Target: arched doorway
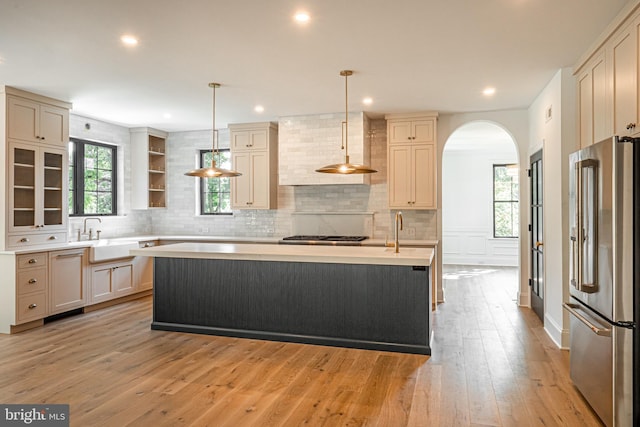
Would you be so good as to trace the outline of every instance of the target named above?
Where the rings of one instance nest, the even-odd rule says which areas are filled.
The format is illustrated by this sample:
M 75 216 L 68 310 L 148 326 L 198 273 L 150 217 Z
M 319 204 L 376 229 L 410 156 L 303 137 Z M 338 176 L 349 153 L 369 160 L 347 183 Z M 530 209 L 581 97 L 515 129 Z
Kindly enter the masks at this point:
M 519 286 L 520 214 L 518 152 L 514 139 L 504 128 L 494 122 L 484 121 L 472 121 L 457 128 L 449 137 L 444 147 L 442 162 L 442 230 L 443 254 L 443 279 L 450 280 L 460 276 L 495 274 L 509 282 L 508 291 L 514 300 L 518 298 Z M 526 208 L 526 203 L 521 205 Z

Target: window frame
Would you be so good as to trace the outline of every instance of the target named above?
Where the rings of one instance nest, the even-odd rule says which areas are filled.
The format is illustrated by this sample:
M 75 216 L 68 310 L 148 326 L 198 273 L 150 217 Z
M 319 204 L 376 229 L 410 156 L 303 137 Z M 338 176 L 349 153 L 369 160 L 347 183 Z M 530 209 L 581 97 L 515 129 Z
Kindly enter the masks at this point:
M 73 191 L 70 187 L 69 193 L 73 195 L 73 213 L 69 213 L 69 217 L 75 217 L 98 216 L 104 217 L 109 216 L 117 216 L 118 212 L 118 205 L 117 201 L 118 193 L 117 189 L 118 185 L 118 160 L 117 158 L 118 150 L 116 145 L 109 144 L 73 137 L 69 137 L 69 143 L 74 143 L 75 149 L 69 155 L 69 170 L 73 164 L 73 173 L 70 180 L 73 184 Z M 110 149 L 112 152 L 112 187 L 111 191 L 112 197 L 112 209 L 111 213 L 84 213 L 84 197 L 78 197 L 78 195 L 83 195 L 85 190 L 84 174 L 85 154 L 85 145 L 92 145 Z M 82 173 L 77 172 L 81 169 Z M 73 156 L 73 163 L 71 159 Z
M 223 179 L 230 179 L 228 178 L 198 178 L 199 192 L 199 215 L 204 216 L 216 216 L 233 215 L 233 211 L 231 208 L 231 188 L 228 193 L 230 210 L 229 212 L 205 212 L 206 193 L 205 192 L 207 179 L 214 179 L 218 180 Z M 213 149 L 199 149 L 199 167 L 202 168 L 210 166 L 205 164 L 204 157 L 207 153 L 213 153 Z M 223 148 L 221 149 L 215 149 L 220 153 L 224 152 L 229 153 L 229 160 L 231 160 L 231 150 L 228 148 Z M 219 195 L 222 192 L 218 192 Z M 217 162 L 218 166 L 219 162 Z
M 496 235 L 496 208 L 497 204 L 509 203 L 511 206 L 511 214 L 512 224 L 514 223 L 513 219 L 517 219 L 519 225 L 519 219 L 516 215 L 514 218 L 514 211 L 513 206 L 518 207 L 518 213 L 519 211 L 519 199 L 499 200 L 496 199 L 496 168 L 503 168 L 507 169 L 510 164 L 493 164 L 492 171 L 492 211 L 493 233 L 493 238 L 498 239 L 519 239 L 519 233 L 515 235 L 504 236 L 500 235 L 501 236 Z M 514 180 L 512 176 L 511 181 L 511 185 L 514 186 Z M 519 182 L 517 182 L 518 188 L 519 191 Z M 512 196 L 514 191 L 511 191 Z

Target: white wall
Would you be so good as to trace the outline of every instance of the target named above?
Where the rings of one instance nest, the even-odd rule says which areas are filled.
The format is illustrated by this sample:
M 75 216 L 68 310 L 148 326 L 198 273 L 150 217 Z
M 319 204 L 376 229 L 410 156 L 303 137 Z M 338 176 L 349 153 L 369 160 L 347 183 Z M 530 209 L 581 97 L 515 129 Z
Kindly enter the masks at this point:
M 152 230 L 151 223 L 151 216 L 149 211 L 132 211 L 130 207 L 131 191 L 131 168 L 137 166 L 131 164 L 130 145 L 130 134 L 128 128 L 112 124 L 102 121 L 73 114 L 70 114 L 70 137 L 116 145 L 118 153 L 117 158 L 118 167 L 117 198 L 118 216 L 101 217 L 102 223 L 97 227 L 92 223 L 93 228 L 101 229 L 101 238 L 107 238 L 137 234 L 150 234 Z M 69 240 L 76 240 L 78 230 L 82 228 L 84 217 L 70 217 L 68 222 Z
M 562 303 L 568 300 L 568 208 L 568 155 L 577 149 L 576 122 L 575 103 L 576 105 L 575 82 L 570 68 L 560 69 L 529 108 L 530 136 L 529 155 L 543 148 L 543 192 L 544 284 L 544 327 L 552 339 L 562 348 L 567 348 L 569 344 L 569 316 L 562 308 Z M 547 114 L 551 108 L 551 117 Z
M 454 133 L 443 154 L 442 187 L 443 264 L 518 266 L 518 239 L 493 238 L 493 165 L 517 163 L 517 157 L 514 143 L 505 142 L 502 149 L 492 148 L 484 148 L 457 150 L 452 149 L 456 142 Z
M 302 211 L 327 212 L 374 212 L 371 227 L 373 237 L 381 239 L 393 236 L 392 225 L 395 212 L 388 208 L 387 179 L 386 121 L 382 119 L 370 120 L 372 136 L 368 141 L 371 151 L 371 165 L 380 172 L 371 176 L 369 185 L 278 186 L 278 210 L 240 210 L 229 216 L 203 216 L 197 214 L 195 178 L 184 176 L 185 171 L 195 168 L 198 149 L 211 149 L 211 130 L 169 133 L 167 140 L 167 209 L 131 210 L 131 168 L 138 165 L 131 165 L 130 146 L 130 134 L 128 128 L 81 116 L 71 114 L 70 119 L 70 136 L 116 145 L 118 149 L 118 216 L 103 217 L 99 228 L 104 238 L 145 234 L 207 235 L 236 236 L 281 236 L 293 234 L 293 213 Z M 405 230 L 400 233 L 402 240 L 422 239 L 431 240 L 436 238 L 436 211 L 404 211 Z M 76 217 L 69 220 L 69 232 L 74 240 L 78 229 L 82 227 L 83 217 Z M 229 135 L 227 130 L 220 130 L 220 148 L 228 147 Z M 88 122 L 90 129 L 84 127 Z

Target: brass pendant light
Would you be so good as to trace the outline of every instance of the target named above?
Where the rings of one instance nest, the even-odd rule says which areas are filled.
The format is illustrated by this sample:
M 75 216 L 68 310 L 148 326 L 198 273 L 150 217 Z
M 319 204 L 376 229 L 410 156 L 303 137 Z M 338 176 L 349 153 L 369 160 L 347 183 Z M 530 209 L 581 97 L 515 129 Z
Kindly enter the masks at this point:
M 353 164 L 349 162 L 348 147 L 348 93 L 347 78 L 353 74 L 353 70 L 342 70 L 339 75 L 345 77 L 345 120 L 343 123 L 343 132 L 341 149 L 345 149 L 345 159 L 344 163 L 328 165 L 315 170 L 317 172 L 335 174 L 355 174 L 376 173 L 377 171 L 367 166 L 358 164 Z
M 222 86 L 218 83 L 209 83 L 209 87 L 213 89 L 213 120 L 212 143 L 212 155 L 211 166 L 197 169 L 189 171 L 184 175 L 205 178 L 235 177 L 243 175 L 237 171 L 224 169 L 216 167 L 215 157 L 219 153 L 217 141 L 218 141 L 218 132 L 215 126 L 215 107 L 216 103 L 215 98 L 216 89 Z

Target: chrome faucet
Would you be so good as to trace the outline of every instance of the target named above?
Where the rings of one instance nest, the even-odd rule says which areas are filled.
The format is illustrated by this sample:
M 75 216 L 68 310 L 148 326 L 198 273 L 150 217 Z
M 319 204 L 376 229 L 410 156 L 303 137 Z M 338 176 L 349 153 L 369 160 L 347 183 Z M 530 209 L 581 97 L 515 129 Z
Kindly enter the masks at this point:
M 83 221 L 83 235 L 86 235 L 87 233 L 87 221 L 90 220 L 98 220 L 101 224 L 101 218 L 97 217 L 85 217 Z M 93 229 L 90 228 L 89 233 L 89 240 L 92 240 L 93 236 Z M 101 231 L 98 231 L 98 237 L 100 232 Z
M 395 242 L 394 246 L 395 250 L 395 253 L 399 253 L 400 246 L 399 241 L 399 230 L 403 230 L 403 218 L 402 213 L 403 212 L 399 211 L 395 213 Z

